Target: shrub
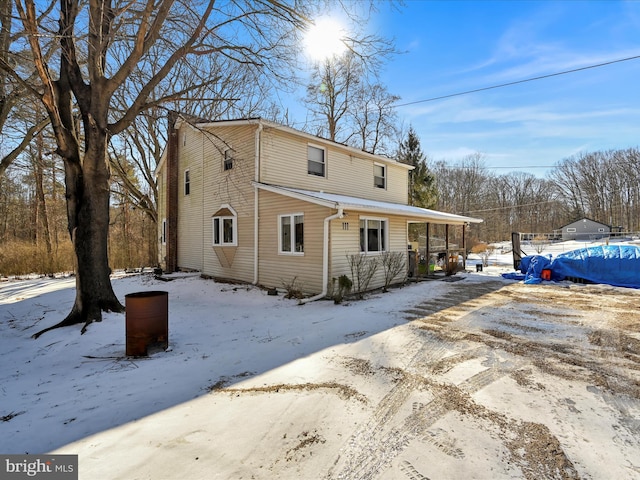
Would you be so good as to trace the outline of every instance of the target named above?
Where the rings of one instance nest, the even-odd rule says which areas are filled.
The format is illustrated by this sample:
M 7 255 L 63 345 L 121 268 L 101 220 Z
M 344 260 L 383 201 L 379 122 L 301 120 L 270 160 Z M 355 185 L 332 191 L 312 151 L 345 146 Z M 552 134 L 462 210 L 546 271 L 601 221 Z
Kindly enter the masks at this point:
M 335 304 L 340 304 L 343 300 L 344 296 L 348 294 L 351 290 L 353 286 L 353 282 L 345 275 L 341 275 L 337 280 L 338 286 L 336 290 L 335 286 L 336 278 L 333 278 L 333 295 L 332 295 Z
M 304 298 L 304 294 L 302 292 L 302 285 L 298 282 L 297 277 L 293 277 L 293 279 L 289 282 L 282 281 L 282 285 L 286 291 L 285 298 L 290 299 L 300 299 Z
M 406 266 L 405 255 L 401 252 L 387 252 L 382 253 L 381 262 L 384 272 L 384 284 L 383 291 L 386 292 L 393 279 L 397 276 L 404 270 L 406 276 Z
M 379 266 L 378 261 L 376 257 L 370 257 L 360 254 L 348 254 L 347 257 L 350 268 L 352 282 L 355 287 L 355 292 L 360 299 L 364 297 L 364 292 L 368 290 L 371 281 Z
M 488 266 L 488 262 L 489 258 L 493 253 L 495 251 L 495 247 L 488 245 L 485 243 L 478 243 L 472 247 L 471 252 L 479 255 L 481 259 L 483 266 Z

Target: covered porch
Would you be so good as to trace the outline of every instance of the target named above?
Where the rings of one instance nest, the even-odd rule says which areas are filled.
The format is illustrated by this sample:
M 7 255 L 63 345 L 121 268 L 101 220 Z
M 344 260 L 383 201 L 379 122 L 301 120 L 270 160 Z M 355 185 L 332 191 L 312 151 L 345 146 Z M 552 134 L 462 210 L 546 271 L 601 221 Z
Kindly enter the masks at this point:
M 467 238 L 468 222 L 460 223 L 420 222 L 414 221 L 408 223 L 408 253 L 407 277 L 411 279 L 416 279 L 432 277 L 440 275 L 451 275 L 466 268 L 467 258 Z

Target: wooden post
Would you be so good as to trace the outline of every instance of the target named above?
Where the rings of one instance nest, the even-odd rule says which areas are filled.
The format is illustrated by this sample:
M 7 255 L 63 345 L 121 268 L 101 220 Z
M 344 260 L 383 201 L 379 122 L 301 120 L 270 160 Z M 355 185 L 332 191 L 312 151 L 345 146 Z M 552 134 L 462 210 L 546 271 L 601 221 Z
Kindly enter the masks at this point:
M 462 246 L 463 250 L 462 254 L 463 264 L 463 269 L 467 270 L 466 269 L 466 224 L 462 224 Z
M 427 276 L 431 274 L 430 269 L 430 263 L 429 265 L 430 259 L 430 225 L 428 221 L 426 224 L 426 245 L 425 254 L 426 270 L 426 274 Z
M 449 249 L 449 224 L 445 224 L 445 244 L 446 260 L 448 263 L 449 259 L 450 252 Z

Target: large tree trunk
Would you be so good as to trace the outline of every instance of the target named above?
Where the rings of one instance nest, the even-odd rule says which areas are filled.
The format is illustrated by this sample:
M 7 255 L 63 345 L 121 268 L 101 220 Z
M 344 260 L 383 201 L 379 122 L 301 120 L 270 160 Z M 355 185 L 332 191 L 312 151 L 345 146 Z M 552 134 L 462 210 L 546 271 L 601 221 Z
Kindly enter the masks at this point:
M 108 263 L 108 250 L 109 206 L 110 193 L 109 186 L 109 171 L 106 156 L 106 133 L 95 126 L 87 130 L 86 151 L 81 165 L 76 162 L 65 160 L 67 195 L 67 210 L 70 233 L 76 258 L 76 296 L 73 308 L 64 320 L 33 335 L 35 339 L 44 333 L 55 328 L 83 323 L 82 334 L 90 323 L 102 321 L 102 311 L 123 312 L 124 308 L 115 295 L 110 280 L 111 270 Z

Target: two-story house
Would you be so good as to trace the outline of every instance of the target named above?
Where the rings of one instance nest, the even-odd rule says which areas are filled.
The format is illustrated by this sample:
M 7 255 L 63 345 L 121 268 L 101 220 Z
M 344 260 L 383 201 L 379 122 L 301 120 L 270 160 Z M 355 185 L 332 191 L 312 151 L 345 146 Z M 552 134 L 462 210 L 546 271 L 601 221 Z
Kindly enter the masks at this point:
M 350 274 L 349 255 L 379 255 L 383 252 L 402 252 L 406 257 L 409 222 L 461 225 L 482 220 L 415 207 L 408 205 L 408 173 L 412 167 L 384 157 L 368 153 L 259 118 L 196 123 L 171 115 L 169 121 L 169 141 L 164 155 L 156 171 L 159 195 L 160 264 L 166 272 L 187 268 L 215 278 L 252 283 L 268 287 L 282 287 L 295 279 L 305 293 L 324 297 L 331 279 Z M 376 288 L 383 284 L 381 268 L 369 286 Z M 406 271 L 398 275 L 398 282 L 406 275 Z

